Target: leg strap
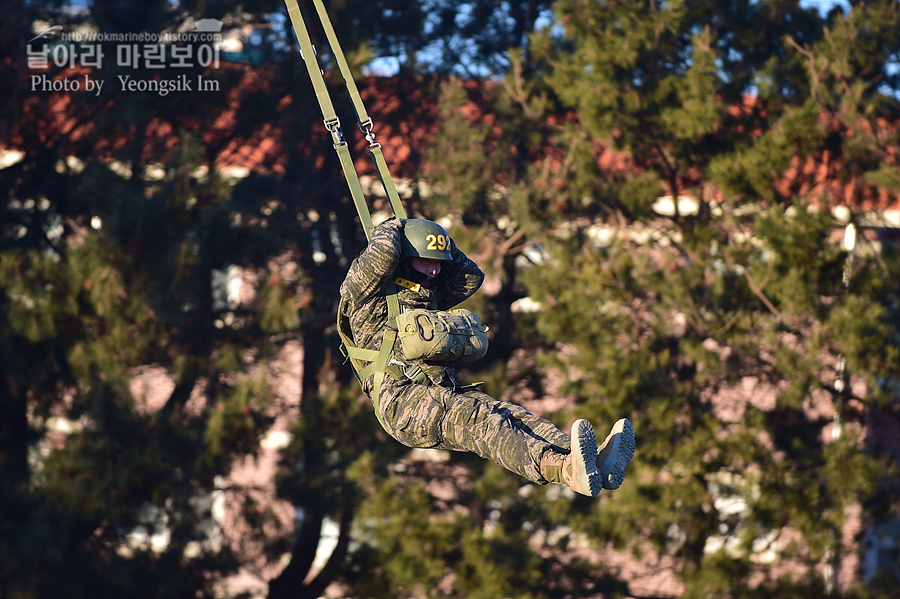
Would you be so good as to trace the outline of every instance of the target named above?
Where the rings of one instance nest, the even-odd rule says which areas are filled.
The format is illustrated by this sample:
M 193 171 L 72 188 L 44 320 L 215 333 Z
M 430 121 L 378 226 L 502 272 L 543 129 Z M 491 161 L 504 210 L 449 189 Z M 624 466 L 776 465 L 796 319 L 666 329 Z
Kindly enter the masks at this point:
M 374 374 L 372 394 L 372 398 L 375 414 L 384 431 L 388 431 L 380 411 L 380 393 L 385 374 L 384 372 L 378 372 Z

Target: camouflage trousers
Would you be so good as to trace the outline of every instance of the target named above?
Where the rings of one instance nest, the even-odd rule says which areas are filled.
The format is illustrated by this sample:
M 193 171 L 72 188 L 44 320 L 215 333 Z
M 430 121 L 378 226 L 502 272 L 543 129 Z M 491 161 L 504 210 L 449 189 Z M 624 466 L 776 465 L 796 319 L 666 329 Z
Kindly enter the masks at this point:
M 549 448 L 568 453 L 570 447 L 570 437 L 546 419 L 535 416 L 520 406 L 497 400 L 482 392 L 473 389 L 463 390 L 434 385 L 420 385 L 404 381 L 396 382 L 386 376 L 379 398 L 378 408 L 386 430 L 394 439 L 409 447 L 442 449 L 474 453 L 536 483 L 543 484 L 547 482 L 540 474 L 540 459 Z

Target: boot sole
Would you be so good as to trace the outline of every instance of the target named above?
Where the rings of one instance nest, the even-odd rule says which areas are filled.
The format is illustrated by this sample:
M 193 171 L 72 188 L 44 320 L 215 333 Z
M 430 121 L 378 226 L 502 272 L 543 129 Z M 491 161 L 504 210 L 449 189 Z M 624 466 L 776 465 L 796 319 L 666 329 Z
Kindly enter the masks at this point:
M 625 474 L 625 467 L 629 464 L 633 457 L 635 449 L 635 437 L 633 427 L 628 419 L 623 418 L 617 421 L 603 443 L 596 458 L 596 464 L 601 474 L 602 488 L 609 490 L 614 490 L 619 488 L 624 480 Z
M 601 471 L 597 469 L 597 443 L 595 431 L 589 421 L 578 418 L 572 426 L 571 447 L 571 452 L 576 479 L 581 488 L 580 493 L 593 497 L 599 495 L 603 487 Z

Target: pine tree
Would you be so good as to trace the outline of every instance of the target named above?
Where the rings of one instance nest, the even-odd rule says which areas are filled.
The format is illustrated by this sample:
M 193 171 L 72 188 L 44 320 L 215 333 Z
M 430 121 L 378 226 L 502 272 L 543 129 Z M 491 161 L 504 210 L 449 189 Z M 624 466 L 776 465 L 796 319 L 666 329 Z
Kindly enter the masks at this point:
M 634 162 L 631 171 L 603 173 L 594 161 L 575 162 L 572 184 L 593 214 L 610 213 L 564 239 L 550 234 L 548 265 L 530 272 L 529 290 L 545 307 L 537 325 L 547 342 L 572 348 L 546 357 L 567 376 L 566 390 L 578 398 L 577 413 L 605 423 L 625 414 L 633 419 L 640 441 L 629 484 L 587 512 L 572 504 L 560 521 L 582 523 L 598 541 L 641 550 L 643 541 L 680 558 L 687 596 L 754 596 L 749 578 L 770 568 L 757 562 L 760 548 L 791 528 L 802 536 L 794 557 L 807 566 L 839 561 L 846 550 L 840 535 L 848 508 L 888 491 L 879 482 L 885 466 L 864 451 L 859 431 L 867 412 L 896 399 L 884 377 L 896 369 L 895 279 L 895 250 L 853 261 L 846 286 L 841 282 L 848 256 L 832 238 L 838 224 L 826 209 L 834 199 L 820 190 L 785 189 L 780 183 L 797 157 L 821 157 L 836 140 L 820 123 L 828 115 L 854 131 L 896 114 L 897 101 L 874 87 L 897 41 L 887 25 L 898 18 L 887 4 L 853 8 L 849 16 L 833 13 L 827 22 L 791 3 L 727 4 L 689 3 L 560 3 L 558 16 L 566 31 L 564 39 L 541 39 L 557 97 L 577 111 L 581 127 L 589 133 L 584 148 L 610 143 Z M 883 180 L 885 151 L 872 137 L 840 137 L 839 144 L 852 147 L 835 179 L 863 187 Z M 738 413 L 726 414 L 710 402 L 716 394 L 751 384 L 774 395 L 775 405 L 738 405 Z M 830 419 L 811 408 L 823 404 L 836 410 L 843 425 L 840 438 L 828 438 Z M 798 581 L 813 593 L 832 588 L 811 573 Z M 839 375 L 865 384 L 865 394 L 834 383 Z M 786 588 L 776 574 L 766 574 L 760 589 Z M 688 212 L 681 196 L 693 197 L 694 209 Z M 855 364 L 838 374 L 840 360 Z
M 897 193 L 889 147 L 897 142 L 887 123 L 896 122 L 895 77 L 885 65 L 897 51 L 896 12 L 884 3 L 823 16 L 792 3 L 561 3 L 556 8 L 564 36 L 551 29 L 532 39 L 532 57 L 509 72 L 500 92 L 476 98 L 459 86 L 446 88 L 440 129 L 427 173 L 437 184 L 437 204 L 456 213 L 455 238 L 475 234 L 486 257 L 508 238 L 543 249 L 543 261 L 501 281 L 525 280 L 528 294 L 544 306 L 538 315 L 517 314 L 512 334 L 521 348 L 544 348 L 536 364 L 523 371 L 506 364 L 490 379 L 500 394 L 522 376 L 540 389 L 541 373 L 560 372 L 576 407 L 550 417 L 560 422 L 586 416 L 601 426 L 628 415 L 638 430 L 638 453 L 622 489 L 592 502 L 521 484 L 498 468 L 450 455 L 472 475 L 472 492 L 459 492 L 471 535 L 488 537 L 492 521 L 505 533 L 527 531 L 522 546 L 542 551 L 543 567 L 526 588 L 533 596 L 550 596 L 573 589 L 629 594 L 629 581 L 610 571 L 591 572 L 567 555 L 567 547 L 618 547 L 642 555 L 649 549 L 674 556 L 688 596 L 852 595 L 853 590 L 817 575 L 816 566 L 840 567 L 849 550 L 841 534 L 847 517 L 861 503 L 875 521 L 890 515 L 898 493 L 892 481 L 897 457 L 862 441 L 861 430 L 876 413 L 889 418 L 896 404 L 897 332 L 897 250 L 886 243 L 876 255 L 864 240 L 852 256 L 834 240 L 847 222 L 835 220 L 828 207 Z M 460 521 L 431 518 L 427 531 L 388 522 L 402 507 L 417 506 L 420 521 L 439 506 L 424 504 L 416 485 L 384 482 L 384 497 L 372 496 L 372 549 L 395 557 L 381 575 L 394 593 L 413 594 L 422 578 L 441 588 L 439 523 L 451 531 Z M 797 159 L 827 161 L 838 153 L 830 189 L 789 179 Z M 457 552 L 444 555 L 444 575 L 458 581 L 466 570 Z M 497 113 L 502 124 L 490 130 L 471 114 Z M 754 398 L 712 402 L 750 387 Z M 485 177 L 503 191 L 487 203 Z M 426 552 L 403 551 L 410 534 Z M 778 568 L 788 562 L 800 573 L 785 578 Z M 527 573 L 530 550 L 518 559 Z M 556 582 L 563 570 L 573 586 Z M 855 198 L 834 190 L 854 188 Z M 762 554 L 775 547 L 774 563 Z
M 212 510 L 216 496 L 240 497 L 243 490 L 222 487 L 236 459 L 252 458 L 278 409 L 269 379 L 269 366 L 285 343 L 304 340 L 304 410 L 316 415 L 320 381 L 329 392 L 349 382 L 324 380 L 320 367 L 338 359 L 325 348 L 346 253 L 359 247 L 361 236 L 334 157 L 316 166 L 306 150 L 325 138 L 294 47 L 277 55 L 262 86 L 249 68 L 226 64 L 214 72 L 127 70 L 116 62 L 116 42 L 103 46 L 107 62 L 94 76 L 107 79 L 102 95 L 19 93 L 4 98 L 4 144 L 23 152 L 21 159 L 0 172 L 4 190 L 0 263 L 0 360 L 4 364 L 0 393 L 2 480 L 5 519 L 0 534 L 0 592 L 14 596 L 211 596 L 220 580 L 246 563 L 224 543 Z M 190 17 L 248 19 L 229 4 L 205 8 L 188 5 L 97 3 L 66 20 L 41 5 L 6 13 L 19 18 L 20 37 L 6 46 L 11 64 L 25 67 L 24 43 L 36 17 L 66 26 L 90 25 L 105 33 L 173 29 Z M 217 168 L 223 151 L 271 129 L 285 131 L 287 175 L 256 173 L 234 184 Z M 352 480 L 328 478 L 284 487 L 311 523 L 327 515 L 349 519 Z M 222 94 L 123 93 L 115 91 L 116 75 L 174 77 L 184 72 L 219 78 Z M 253 305 L 230 306 L 213 280 L 235 266 L 261 280 Z M 171 378 L 172 386 L 161 407 L 147 408 L 131 393 L 134 376 L 147 367 Z M 307 457 L 288 452 L 293 472 L 301 458 L 312 467 L 336 440 L 314 429 Z M 322 530 L 310 528 L 312 534 L 299 536 L 295 554 L 315 552 Z M 278 558 L 291 551 L 290 538 L 263 539 Z M 374 419 L 369 412 L 345 424 L 371 432 Z M 72 127 L 53 129 L 62 102 Z M 339 498 L 331 503 L 306 504 L 301 500 L 314 494 Z M 374 444 L 364 431 L 342 432 L 362 444 Z M 255 514 L 248 501 L 244 515 L 262 526 L 266 513 Z M 217 122 L 229 110 L 235 126 L 223 129 Z M 292 110 L 271 109 L 292 97 Z M 361 447 L 346 447 L 346 455 L 360 456 Z M 323 392 L 322 409 L 336 398 Z M 326 585 L 334 571 L 316 581 Z
M 221 578 L 247 562 L 222 544 L 212 512 L 215 496 L 242 497 L 243 490 L 222 487 L 235 460 L 252 457 L 278 409 L 266 371 L 279 349 L 289 342 L 303 341 L 302 418 L 283 457 L 284 475 L 279 491 L 303 516 L 296 535 L 262 540 L 272 564 L 290 553 L 290 563 L 271 584 L 270 595 L 317 596 L 336 577 L 350 578 L 363 559 L 350 554 L 350 530 L 364 489 L 373 489 L 402 449 L 386 440 L 348 369 L 341 369 L 332 327 L 338 286 L 349 262 L 365 242 L 317 110 L 290 31 L 273 46 L 262 73 L 231 65 L 214 72 L 128 69 L 116 63 L 116 42 L 106 43 L 103 94 L 28 94 L 26 85 L 3 83 L 2 144 L 24 152 L 20 160 L 0 171 L 4 192 L 0 258 L 0 359 L 4 365 L 0 394 L 2 481 L 5 518 L 0 533 L 0 587 L 5 594 L 29 596 L 210 596 Z M 268 11 L 284 11 L 281 2 L 260 3 L 250 16 L 233 3 L 113 3 L 97 0 L 83 12 L 58 12 L 53 5 L 17 3 L 3 10 L 3 62 L 25 82 L 30 74 L 23 50 L 37 20 L 73 29 L 89 25 L 104 33 L 174 30 L 206 16 L 235 25 L 262 20 Z M 423 36 L 426 3 L 351 3 L 329 6 L 356 74 L 373 54 L 404 57 L 404 75 L 417 75 L 424 46 L 445 34 L 436 29 Z M 284 156 L 267 157 L 266 167 L 234 183 L 217 166 L 232 144 L 251 143 L 265 132 L 280 132 Z M 223 94 L 116 93 L 117 76 L 170 78 L 182 74 L 216 76 Z M 148 367 L 171 377 L 173 386 L 160 409 L 148 410 L 131 392 L 134 374 Z M 236 267 L 259 278 L 255 304 L 232 307 L 222 296 L 221 275 Z M 339 542 L 328 565 L 307 583 L 326 518 L 339 523 Z M 519 39 L 547 2 L 510 3 L 512 35 Z M 242 515 L 262 530 L 270 516 L 246 500 Z M 509 23 L 503 20 L 472 20 L 467 28 L 471 35 Z M 312 32 L 327 70 L 331 56 L 319 32 Z M 54 129 L 61 101 L 66 105 L 66 128 Z M 484 33 L 496 58 L 507 44 Z M 345 125 L 350 142 L 358 146 L 361 136 Z M 454 70 L 453 60 L 445 60 L 433 70 Z M 342 115 L 351 114 L 348 102 L 337 102 Z M 476 12 L 486 15 L 491 3 L 482 2 Z

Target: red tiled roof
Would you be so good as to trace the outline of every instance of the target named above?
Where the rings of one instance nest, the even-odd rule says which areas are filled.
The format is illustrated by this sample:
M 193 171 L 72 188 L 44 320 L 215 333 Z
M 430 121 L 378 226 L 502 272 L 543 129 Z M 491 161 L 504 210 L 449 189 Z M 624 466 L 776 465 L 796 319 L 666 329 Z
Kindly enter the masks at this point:
M 178 126 L 194 132 L 212 149 L 216 165 L 249 170 L 283 172 L 286 137 L 283 127 L 290 123 L 289 111 L 294 110 L 294 98 L 285 90 L 276 90 L 268 69 L 226 63 L 215 73 L 223 79 L 224 102 L 210 114 L 199 116 L 176 108 L 189 94 L 168 96 L 177 103 L 170 121 L 155 117 L 149 123 L 143 158 L 158 161 L 161 156 L 179 148 Z M 395 177 L 414 177 L 425 170 L 424 152 L 438 130 L 437 81 L 421 78 L 416 83 L 399 77 L 368 77 L 358 82 L 361 96 L 375 123 L 374 132 Z M 72 92 L 31 93 L 26 97 L 23 108 L 28 130 L 40 132 L 35 139 L 23 139 L 21 127 L 13 132 L 10 146 L 22 150 L 33 144 L 59 146 L 62 153 L 111 157 L 135 137 L 134 125 L 119 125 L 117 136 L 96 137 L 92 111 L 109 111 L 111 99 L 104 105 L 74 102 Z M 786 202 L 799 195 L 830 205 L 846 205 L 871 210 L 900 209 L 900 195 L 862 180 L 860 175 L 845 173 L 845 160 L 826 149 L 805 157 L 795 155 L 788 170 L 775 183 L 775 192 Z M 467 81 L 463 83 L 471 99 L 460 111 L 474 123 L 487 125 L 492 136 L 500 136 L 502 127 L 483 99 L 483 82 Z M 898 125 L 878 119 L 876 131 L 865 120 L 850 126 L 824 114 L 821 121 L 826 130 L 848 138 L 861 134 L 884 140 Z M 641 169 L 626 153 L 614 150 L 610 144 L 596 143 L 592 154 L 604 171 L 625 171 Z M 343 120 L 343 131 L 353 143 L 354 163 L 360 175 L 375 175 L 373 165 L 365 151 L 366 143 L 349 116 Z M 748 96 L 741 105 L 727 109 L 738 128 L 753 127 L 765 116 L 765 108 Z M 258 124 L 242 123 L 253 94 L 272 93 L 276 100 L 270 115 L 261 115 Z M 300 151 L 311 161 L 320 163 L 332 140 L 323 127 L 314 131 Z M 532 157 L 536 163 L 547 161 L 552 169 L 562 166 L 565 156 L 555 148 L 548 148 L 541 155 Z M 701 182 L 703 173 L 688 171 L 679 183 L 689 187 Z M 549 116 L 548 127 L 575 120 L 574 113 Z M 884 162 L 896 166 L 900 149 L 888 146 Z M 83 68 L 60 73 L 57 78 L 90 75 L 90 71 Z M 758 127 L 751 134 L 762 134 Z

